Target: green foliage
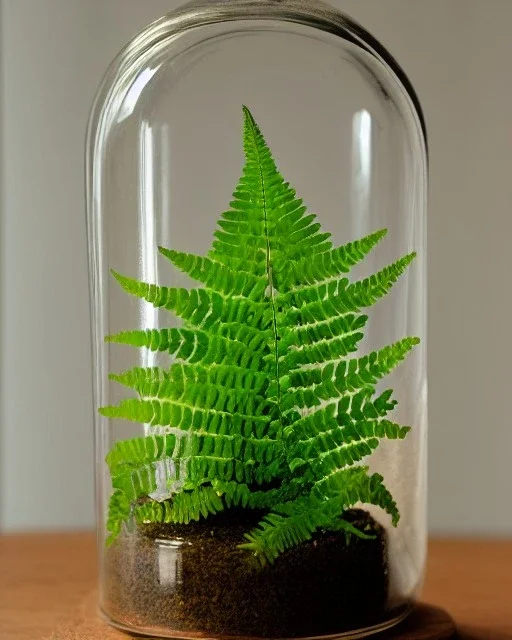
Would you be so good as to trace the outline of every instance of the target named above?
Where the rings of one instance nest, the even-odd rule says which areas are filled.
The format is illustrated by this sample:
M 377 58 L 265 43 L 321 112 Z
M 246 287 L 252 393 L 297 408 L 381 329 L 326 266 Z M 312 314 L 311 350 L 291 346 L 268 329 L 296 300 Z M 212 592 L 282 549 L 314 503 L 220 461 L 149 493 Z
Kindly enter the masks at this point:
M 410 337 L 366 355 L 357 354 L 368 318 L 363 311 L 384 297 L 415 257 L 411 253 L 367 278 L 353 282 L 346 276 L 386 235 L 385 229 L 337 248 L 277 170 L 268 147 L 250 112 L 244 107 L 244 132 L 245 166 L 228 211 L 222 214 L 211 250 L 206 258 L 160 247 L 159 252 L 176 267 L 200 283 L 200 288 L 168 288 L 112 274 L 125 291 L 157 307 L 167 309 L 183 321 L 183 327 L 128 331 L 107 337 L 107 341 L 168 353 L 171 357 L 169 368 L 137 368 L 109 377 L 137 393 L 137 397 L 100 410 L 107 418 L 120 418 L 146 424 L 146 437 L 117 442 L 107 457 L 114 487 L 107 524 L 111 542 L 132 517 L 137 523 L 186 523 L 236 506 L 266 511 L 259 526 L 247 534 L 243 547 L 255 553 L 262 563 L 274 561 L 282 552 L 311 538 L 318 530 L 342 530 L 348 535 L 368 536 L 344 519 L 344 513 L 358 503 L 374 504 L 388 513 L 395 527 L 400 519 L 397 504 L 379 476 L 360 463 L 376 449 L 382 439 L 404 439 L 409 429 L 388 419 L 396 404 L 390 389 L 378 394 L 375 386 L 400 363 L 420 340 Z

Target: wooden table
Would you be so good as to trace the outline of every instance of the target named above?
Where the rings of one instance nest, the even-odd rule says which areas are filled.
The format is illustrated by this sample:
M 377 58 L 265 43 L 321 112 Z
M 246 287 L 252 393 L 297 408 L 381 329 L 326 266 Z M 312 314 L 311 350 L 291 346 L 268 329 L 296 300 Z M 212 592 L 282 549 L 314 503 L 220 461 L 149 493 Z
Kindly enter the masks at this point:
M 96 585 L 95 537 L 89 533 L 77 534 L 38 534 L 0 537 L 0 640 L 40 640 L 51 637 L 52 633 L 62 621 L 67 619 Z M 463 637 L 481 640 L 512 640 L 512 541 L 435 540 L 430 543 L 428 573 L 424 596 L 425 601 L 443 607 L 452 614 L 461 627 Z M 98 637 L 86 640 L 104 640 Z

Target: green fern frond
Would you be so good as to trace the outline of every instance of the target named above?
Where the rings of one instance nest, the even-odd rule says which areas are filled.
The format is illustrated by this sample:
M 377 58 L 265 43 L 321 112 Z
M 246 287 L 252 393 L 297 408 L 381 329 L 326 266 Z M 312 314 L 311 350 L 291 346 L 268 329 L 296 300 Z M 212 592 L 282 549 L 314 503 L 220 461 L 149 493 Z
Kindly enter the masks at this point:
M 166 309 L 183 321 L 183 326 L 122 332 L 106 338 L 107 342 L 148 349 L 171 355 L 168 367 L 135 368 L 109 377 L 139 395 L 100 409 L 103 416 L 144 423 L 147 436 L 117 443 L 107 457 L 114 487 L 107 523 L 111 543 L 120 533 L 124 522 L 151 523 L 185 523 L 236 507 L 266 511 L 259 527 L 247 534 L 246 547 L 264 562 L 273 562 L 280 554 L 322 531 L 339 531 L 365 538 L 343 515 L 356 504 L 374 504 L 389 514 L 395 527 L 399 518 L 398 508 L 380 476 L 359 465 L 376 449 L 382 439 L 401 440 L 410 429 L 395 423 L 390 415 L 396 404 L 391 389 L 377 393 L 377 384 L 400 363 L 420 340 L 411 336 L 366 355 L 357 355 L 368 319 L 363 311 L 388 294 L 416 256 L 411 252 L 371 276 L 355 282 L 350 280 L 351 269 L 373 251 L 386 234 L 385 229 L 335 248 L 329 235 L 280 174 L 265 139 L 248 109 L 244 107 L 243 143 L 246 162 L 228 210 L 221 215 L 208 256 L 200 256 L 160 247 L 159 252 L 175 267 L 200 284 L 199 288 L 173 288 L 139 281 L 111 272 L 125 291 L 158 308 Z
M 324 322 L 337 317 L 358 312 L 362 309 L 371 306 L 388 293 L 400 276 L 415 257 L 413 253 L 386 267 L 379 272 L 365 279 L 352 283 L 345 277 L 338 280 L 332 280 L 326 283 L 311 285 L 293 289 L 279 296 L 278 303 L 285 307 L 290 307 L 287 316 L 287 322 L 301 325 L 310 324 L 314 325 L 319 322 Z
M 232 365 L 216 364 L 208 366 L 194 364 L 176 363 L 168 371 L 158 367 L 144 368 L 137 367 L 121 374 L 108 374 L 110 379 L 134 390 L 141 395 L 146 395 L 146 390 L 165 384 L 169 381 L 184 386 L 189 383 L 202 384 L 208 386 L 212 385 L 219 390 L 223 389 L 226 393 L 253 394 L 264 399 L 263 390 L 267 380 L 266 373 Z
M 184 491 L 173 496 L 171 500 L 161 502 L 150 500 L 135 507 L 133 515 L 138 524 L 165 523 L 187 524 L 192 521 L 196 521 L 203 517 L 221 512 L 224 508 L 224 504 L 215 490 L 211 487 L 200 487 L 192 491 Z
M 263 385 L 261 383 L 254 388 L 255 381 L 258 377 L 250 371 L 238 374 L 236 382 L 243 382 L 243 386 L 227 387 L 219 384 L 215 369 L 211 372 L 192 365 L 184 365 L 180 363 L 176 363 L 167 370 L 156 368 L 148 370 L 139 370 L 119 376 L 111 375 L 110 378 L 135 389 L 143 400 L 150 400 L 175 401 L 181 405 L 221 412 L 238 413 L 257 417 L 271 413 L 272 406 L 261 393 Z
M 317 433 L 313 438 L 298 441 L 291 450 L 296 456 L 300 455 L 308 461 L 308 471 L 314 479 L 321 479 L 337 471 L 350 466 L 361 461 L 372 453 L 379 445 L 382 439 L 396 440 L 405 438 L 410 429 L 409 427 L 403 427 L 387 420 L 363 420 L 356 422 L 352 422 L 342 428 L 338 427 L 322 432 Z
M 355 442 L 367 438 L 377 438 L 381 439 L 385 438 L 389 440 L 401 440 L 405 438 L 409 432 L 411 428 L 407 426 L 402 426 L 388 420 L 360 420 L 351 423 L 343 428 L 343 438 L 345 443 Z
M 373 388 L 376 383 L 395 368 L 406 356 L 411 349 L 420 342 L 418 338 L 406 338 L 401 341 L 365 356 L 346 360 L 341 360 L 331 357 L 328 364 L 291 372 L 285 408 L 292 407 L 312 407 L 320 405 L 324 401 L 349 395 L 366 388 Z
M 238 413 L 234 414 L 228 411 L 222 411 L 183 403 L 176 401 L 157 399 L 146 400 L 129 399 L 121 401 L 118 406 L 108 406 L 100 409 L 100 413 L 107 418 L 114 418 L 128 420 L 152 426 L 159 426 L 177 428 L 184 431 L 193 430 L 200 430 L 212 434 L 223 434 L 242 435 L 248 432 L 261 437 L 268 431 L 271 421 L 270 416 Z
M 109 533 L 106 542 L 107 545 L 111 545 L 120 534 L 124 523 L 128 521 L 130 517 L 132 508 L 132 501 L 128 494 L 118 488 L 112 494 L 109 501 L 106 528 Z
M 320 529 L 331 529 L 343 526 L 338 516 L 359 503 L 377 505 L 390 514 L 394 525 L 398 525 L 399 515 L 395 502 L 383 483 L 383 479 L 379 474 L 367 475 L 368 467 L 356 467 L 339 472 L 323 480 L 315 486 L 310 496 L 276 506 L 260 523 L 258 528 L 245 535 L 248 542 L 239 546 L 255 553 L 262 564 L 271 563 L 283 552 L 312 538 L 314 533 Z M 366 535 L 347 523 L 345 528 L 360 538 Z
M 246 484 L 241 484 L 235 481 L 227 482 L 212 479 L 212 486 L 201 486 L 191 491 L 184 491 L 167 500 L 161 502 L 149 499 L 143 503 L 135 506 L 132 512 L 137 523 L 141 524 L 160 523 L 175 523 L 182 524 L 218 513 L 225 509 L 237 506 L 258 510 L 271 508 L 280 500 L 297 496 L 298 486 L 293 491 L 288 488 L 274 489 L 263 491 L 254 491 Z
M 290 265 L 290 275 L 286 284 L 291 288 L 296 287 L 301 288 L 308 285 L 324 283 L 333 278 L 340 277 L 342 273 L 347 273 L 367 256 L 370 252 L 387 234 L 386 228 L 365 237 L 342 246 L 305 258 L 300 259 Z
M 349 285 L 346 290 L 347 304 L 351 304 L 353 308 L 364 308 L 369 307 L 376 303 L 379 299 L 385 296 L 416 257 L 416 253 L 414 252 L 407 255 L 369 277 Z
M 236 480 L 240 482 L 263 484 L 272 480 L 280 467 L 280 449 L 274 438 L 266 436 L 241 420 L 240 416 L 232 416 L 225 412 L 220 420 L 211 419 L 211 412 L 197 409 L 195 414 L 177 413 L 174 421 L 160 418 L 156 420 L 152 414 L 143 412 L 148 406 L 151 412 L 152 404 L 134 400 L 125 400 L 117 407 L 107 407 L 102 409 L 102 414 L 108 417 L 122 418 L 148 424 L 152 426 L 163 426 L 183 432 L 191 431 L 190 435 L 180 435 L 175 449 L 167 457 L 176 461 L 184 461 L 186 465 L 182 476 L 189 481 L 196 484 L 208 479 Z M 142 460 L 134 455 L 134 468 L 143 470 L 146 475 L 150 470 L 150 466 L 146 462 L 157 460 Z M 192 421 L 196 415 L 200 415 L 201 425 L 195 425 Z M 162 436 L 150 436 L 170 438 L 173 434 Z M 250 435 L 244 436 L 244 431 Z M 133 439 L 138 443 L 139 439 Z
M 296 480 L 286 483 L 278 488 L 263 490 L 256 490 L 248 485 L 235 482 L 225 482 L 216 480 L 212 480 L 212 484 L 216 491 L 221 495 L 228 508 L 236 506 L 260 510 L 273 508 L 277 504 L 297 498 L 303 491 L 303 485 L 300 481 Z
M 273 563 L 281 553 L 311 539 L 318 530 L 343 530 L 348 533 L 364 539 L 372 538 L 338 516 L 352 505 L 340 506 L 341 497 L 334 500 L 324 499 L 318 500 L 313 493 L 309 496 L 274 506 L 273 510 L 259 523 L 258 527 L 245 535 L 247 542 L 239 546 L 254 553 L 263 566 L 268 562 Z
M 119 441 L 115 443 L 107 455 L 106 460 L 108 466 L 112 477 L 114 478 L 130 469 L 140 467 L 141 465 L 151 463 L 166 458 L 172 457 L 175 451 L 177 442 L 176 436 L 172 434 L 155 435 Z
M 264 301 L 264 294 L 267 284 L 265 279 L 256 277 L 245 271 L 235 271 L 220 262 L 216 262 L 208 258 L 180 252 L 159 247 L 159 252 L 178 268 L 186 273 L 195 280 L 204 284 L 207 288 L 214 287 L 214 290 L 228 296 L 242 296 L 250 300 L 260 302 Z
M 113 275 L 125 291 L 147 301 L 157 308 L 164 308 L 175 313 L 179 317 L 200 329 L 207 330 L 217 323 L 230 322 L 244 322 L 253 327 L 263 329 L 270 325 L 270 316 L 268 307 L 264 302 L 259 303 L 245 297 L 229 298 L 218 292 L 207 289 L 191 289 L 162 287 L 125 277 L 113 271 Z
M 398 524 L 400 516 L 397 506 L 391 494 L 385 486 L 381 475 L 377 474 L 368 475 L 368 467 L 355 467 L 339 470 L 329 475 L 316 482 L 312 490 L 312 496 L 321 501 L 327 500 L 340 507 L 341 513 L 359 503 L 364 504 L 371 504 L 381 508 L 390 515 L 394 526 Z
M 264 566 L 267 562 L 272 563 L 283 552 L 311 539 L 313 535 L 319 528 L 327 526 L 332 520 L 334 515 L 331 510 L 321 508 L 320 504 L 309 497 L 280 505 L 275 505 L 273 511 L 266 516 L 260 523 L 258 528 L 245 535 L 247 542 L 239 546 L 254 553 Z
M 350 536 L 354 536 L 361 539 L 366 540 L 370 540 L 375 539 L 376 536 L 372 534 L 368 534 L 362 531 L 346 520 L 339 518 L 341 519 L 332 522 L 328 527 L 328 531 L 344 531 L 347 537 L 347 541 L 350 541 Z
M 210 256 L 235 270 L 247 271 L 256 276 L 267 276 L 269 263 L 268 252 L 272 253 L 273 270 L 273 286 L 279 286 L 279 271 L 291 260 L 331 248 L 330 234 L 319 232 L 319 225 L 313 216 L 305 216 L 306 208 L 280 174 L 258 126 L 248 109 L 244 107 L 244 149 L 246 161 L 241 179 L 234 193 L 231 209 L 223 214 L 219 226 Z
M 259 351 L 263 349 L 260 343 L 256 349 L 253 342 L 254 338 L 248 331 L 229 332 L 229 326 L 224 325 L 216 332 L 176 328 L 154 329 L 126 331 L 106 337 L 106 342 L 121 344 L 137 347 L 143 347 L 156 352 L 167 352 L 182 361 L 207 365 L 216 364 L 222 364 L 239 366 L 245 369 L 258 370 L 264 367 Z M 251 336 L 252 341 L 247 338 Z

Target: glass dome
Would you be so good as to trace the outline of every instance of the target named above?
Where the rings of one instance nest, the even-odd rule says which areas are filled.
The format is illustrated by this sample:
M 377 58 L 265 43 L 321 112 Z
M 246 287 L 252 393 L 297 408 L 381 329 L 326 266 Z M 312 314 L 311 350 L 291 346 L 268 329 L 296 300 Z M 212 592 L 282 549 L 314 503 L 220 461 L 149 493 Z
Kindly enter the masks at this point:
M 93 107 L 88 134 L 87 183 L 95 401 L 95 427 L 101 611 L 111 623 L 128 631 L 162 637 L 361 637 L 395 625 L 407 615 L 419 596 L 425 562 L 426 534 L 426 139 L 421 109 L 408 79 L 389 53 L 360 26 L 328 5 L 297 0 L 218 0 L 191 3 L 154 23 L 127 45 L 108 70 Z

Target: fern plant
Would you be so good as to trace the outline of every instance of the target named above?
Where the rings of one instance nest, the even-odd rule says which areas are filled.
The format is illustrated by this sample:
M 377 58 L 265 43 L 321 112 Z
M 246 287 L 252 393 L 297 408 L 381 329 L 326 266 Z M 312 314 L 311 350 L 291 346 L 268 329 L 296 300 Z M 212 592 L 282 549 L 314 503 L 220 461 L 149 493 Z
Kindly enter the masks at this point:
M 202 285 L 198 288 L 170 288 L 142 282 L 112 272 L 123 290 L 182 319 L 182 327 L 128 331 L 106 337 L 107 341 L 163 352 L 172 355 L 169 368 L 136 368 L 109 378 L 135 391 L 138 396 L 99 410 L 104 416 L 145 423 L 147 436 L 117 442 L 107 456 L 113 487 L 108 516 L 109 544 L 118 536 L 125 523 L 186 523 L 235 507 L 263 510 L 266 514 L 255 529 L 247 532 L 244 546 L 263 562 L 273 562 L 282 552 L 311 538 L 317 530 L 335 530 L 366 537 L 343 517 L 357 502 L 377 505 L 389 514 L 395 527 L 399 521 L 399 509 L 379 474 L 371 474 L 363 463 L 383 438 L 403 440 L 410 428 L 396 424 L 389 416 L 396 404 L 390 389 L 377 394 L 376 384 L 397 366 L 420 340 L 412 336 L 364 356 L 355 355 L 369 316 L 363 312 L 386 294 L 415 257 L 409 254 L 366 279 L 351 281 L 346 275 L 385 237 L 386 229 L 337 248 L 279 172 L 261 132 L 249 110 L 244 107 L 243 139 L 246 163 L 228 211 L 222 214 L 211 250 L 205 257 L 159 247 L 162 256 Z

